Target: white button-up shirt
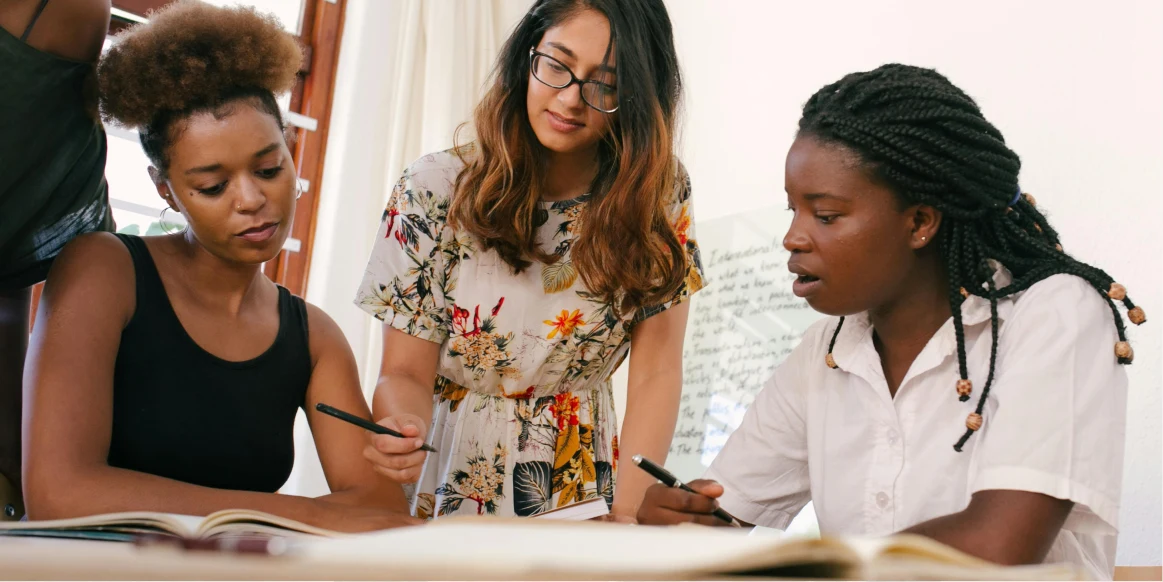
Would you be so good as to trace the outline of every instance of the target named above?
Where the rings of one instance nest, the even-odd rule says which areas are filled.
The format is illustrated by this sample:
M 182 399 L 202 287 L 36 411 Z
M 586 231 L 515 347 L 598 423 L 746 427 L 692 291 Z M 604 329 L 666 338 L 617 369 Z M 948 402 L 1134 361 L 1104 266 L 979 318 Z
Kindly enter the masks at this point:
M 813 502 L 822 534 L 885 536 L 922 522 L 966 509 L 972 493 L 983 490 L 1023 490 L 1074 501 L 1075 505 L 1045 561 L 1083 565 L 1097 578 L 1110 579 L 1113 574 L 1124 452 L 1127 378 L 1113 351 L 1117 338 L 1109 305 L 1087 282 L 1070 275 L 1055 275 L 1017 295 L 999 300 L 999 339 L 995 378 L 983 412 L 984 424 L 958 454 L 952 447 L 966 430 L 965 419 L 975 409 L 988 372 L 991 342 L 989 302 L 972 296 L 962 306 L 969 376 L 974 388 L 970 401 L 960 402 L 955 388 L 959 375 L 953 319 L 937 331 L 912 364 L 894 397 L 890 396 L 867 314 L 847 317 L 832 353 L 838 369 L 825 366 L 828 344 L 838 320 L 831 317 L 812 326 L 786 362 L 779 366 L 705 475 L 725 487 L 722 506 L 745 522 L 783 529 L 809 500 Z M 1001 270 L 996 277 L 999 287 L 1008 283 L 1008 274 Z

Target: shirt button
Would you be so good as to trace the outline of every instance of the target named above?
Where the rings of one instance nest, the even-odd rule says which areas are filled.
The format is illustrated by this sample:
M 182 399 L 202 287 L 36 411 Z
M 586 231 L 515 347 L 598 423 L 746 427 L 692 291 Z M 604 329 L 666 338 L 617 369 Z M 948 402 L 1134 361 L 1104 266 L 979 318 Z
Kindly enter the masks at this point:
M 899 437 L 898 433 L 894 430 L 890 430 L 887 434 L 887 439 L 890 444 L 896 444 Z
M 882 509 L 886 508 L 889 504 L 890 499 L 886 493 L 881 492 L 876 495 L 876 502 L 878 506 Z

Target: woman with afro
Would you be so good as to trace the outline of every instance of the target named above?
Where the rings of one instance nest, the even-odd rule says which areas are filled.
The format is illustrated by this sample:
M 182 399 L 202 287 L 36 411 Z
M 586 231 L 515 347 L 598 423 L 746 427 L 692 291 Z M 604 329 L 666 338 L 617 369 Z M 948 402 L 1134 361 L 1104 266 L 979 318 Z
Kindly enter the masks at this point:
M 297 199 L 296 174 L 275 95 L 291 88 L 303 57 L 295 41 L 275 20 L 245 8 L 224 8 L 183 0 L 151 15 L 150 21 L 124 33 L 99 64 L 101 107 L 105 119 L 138 129 L 158 196 L 189 223 L 183 231 L 151 238 L 101 233 L 81 236 L 66 247 L 50 271 L 31 341 L 25 381 L 25 495 L 30 519 L 47 519 L 136 510 L 202 515 L 226 508 L 251 508 L 338 531 L 376 530 L 410 523 L 399 484 L 377 475 L 361 455 L 367 436 L 358 428 L 319 415 L 314 406 L 322 401 L 370 419 L 351 352 L 339 328 L 326 314 L 263 276 L 261 264 L 276 257 L 289 233 Z M 276 494 L 290 474 L 294 458 L 293 427 L 299 409 L 305 410 L 332 494 L 315 499 Z

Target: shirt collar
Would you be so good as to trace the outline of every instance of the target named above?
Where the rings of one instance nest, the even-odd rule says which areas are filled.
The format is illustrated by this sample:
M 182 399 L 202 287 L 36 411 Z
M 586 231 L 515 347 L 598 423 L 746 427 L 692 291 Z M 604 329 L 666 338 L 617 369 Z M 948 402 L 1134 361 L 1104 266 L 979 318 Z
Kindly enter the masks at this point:
M 872 327 L 867 311 L 846 317 L 832 350 L 833 358 L 839 368 L 851 370 L 863 356 L 871 356 L 879 368 L 879 361 L 872 342 Z M 990 302 L 986 299 L 971 294 L 961 305 L 962 325 L 967 329 L 990 323 L 991 318 Z M 933 351 L 942 358 L 952 354 L 956 349 L 956 336 L 952 317 L 931 338 L 922 353 Z M 1002 288 L 1012 283 L 1012 275 L 1005 267 L 990 259 L 989 264 L 994 268 L 993 280 L 996 288 Z M 997 299 L 999 325 L 1007 319 L 1013 308 L 1017 294 Z

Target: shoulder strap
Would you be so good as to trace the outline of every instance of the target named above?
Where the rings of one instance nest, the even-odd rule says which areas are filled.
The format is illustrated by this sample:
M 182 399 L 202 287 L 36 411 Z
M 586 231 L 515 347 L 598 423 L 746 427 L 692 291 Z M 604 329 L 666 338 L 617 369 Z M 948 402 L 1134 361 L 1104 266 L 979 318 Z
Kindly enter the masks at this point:
M 276 284 L 279 294 L 280 316 L 285 323 L 280 326 L 288 332 L 296 334 L 303 347 L 310 354 L 308 313 L 305 300 L 295 295 L 281 285 Z
M 293 361 L 302 362 L 304 378 L 309 378 L 314 366 L 311 352 L 309 334 L 309 319 L 306 302 L 302 298 L 295 295 L 283 286 L 276 284 L 279 294 L 280 328 L 278 341 L 282 343 L 283 349 L 293 356 Z M 300 403 L 300 407 L 305 407 L 305 400 Z M 306 381 L 303 386 L 305 391 L 307 385 Z
M 113 233 L 128 249 L 134 266 L 136 291 L 136 305 L 135 312 L 141 311 L 143 307 L 157 309 L 157 300 L 162 299 L 164 304 L 168 307 L 168 300 L 160 275 L 144 240 L 138 236 L 120 233 Z
M 20 38 L 21 42 L 25 42 L 33 29 L 37 21 L 42 14 L 49 1 L 50 0 L 40 0 L 38 7 L 27 27 Z

